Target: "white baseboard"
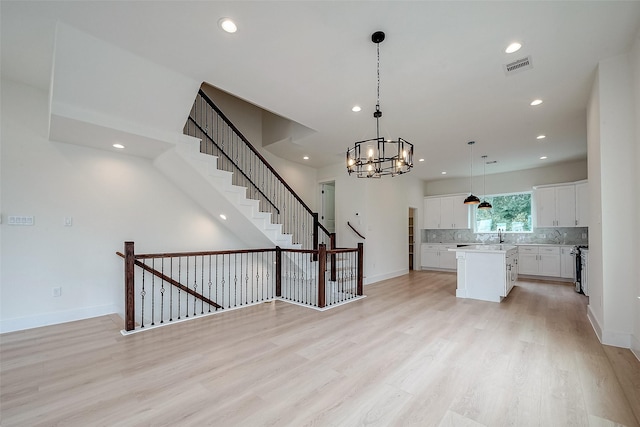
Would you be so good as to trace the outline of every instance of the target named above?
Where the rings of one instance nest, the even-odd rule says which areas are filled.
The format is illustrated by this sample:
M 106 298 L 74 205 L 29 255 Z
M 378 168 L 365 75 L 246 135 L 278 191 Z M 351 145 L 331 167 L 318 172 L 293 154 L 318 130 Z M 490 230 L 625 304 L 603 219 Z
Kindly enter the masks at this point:
M 587 315 L 599 341 L 603 344 L 623 348 L 627 348 L 631 349 L 632 335 L 628 333 L 624 333 L 603 329 L 599 321 L 591 309 L 590 304 L 587 308 Z
M 397 277 L 404 275 L 409 274 L 409 268 L 405 268 L 394 272 L 373 276 L 367 277 L 364 278 L 364 285 L 372 284 L 380 281 L 389 279 Z
M 119 313 L 120 309 L 117 305 L 104 305 L 102 306 L 95 306 L 57 312 L 44 313 L 26 317 L 6 319 L 0 320 L 0 333 L 5 333 L 40 327 L 80 320 L 110 314 Z
M 640 338 L 636 337 L 637 336 L 632 335 L 631 340 L 631 347 L 630 349 L 637 359 L 640 361 Z
M 602 343 L 602 328 L 599 321 L 594 313 L 591 308 L 591 305 L 587 305 L 587 316 L 594 330 L 599 341 Z

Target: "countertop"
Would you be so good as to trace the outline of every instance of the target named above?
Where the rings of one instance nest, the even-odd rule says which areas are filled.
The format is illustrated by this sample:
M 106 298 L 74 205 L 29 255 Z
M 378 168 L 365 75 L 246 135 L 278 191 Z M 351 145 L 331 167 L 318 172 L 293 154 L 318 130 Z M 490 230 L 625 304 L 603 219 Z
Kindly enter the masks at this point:
M 460 252 L 480 252 L 484 253 L 488 252 L 505 253 L 518 247 L 516 245 L 508 244 L 481 244 L 479 245 L 472 245 L 453 248 L 448 249 L 449 251 Z
M 420 244 L 433 245 L 465 245 L 466 247 L 471 246 L 495 246 L 499 243 L 489 243 L 485 244 L 474 242 L 464 243 L 466 242 L 423 242 Z M 503 245 L 522 246 L 554 246 L 573 247 L 579 244 L 543 243 L 509 243 L 503 243 Z

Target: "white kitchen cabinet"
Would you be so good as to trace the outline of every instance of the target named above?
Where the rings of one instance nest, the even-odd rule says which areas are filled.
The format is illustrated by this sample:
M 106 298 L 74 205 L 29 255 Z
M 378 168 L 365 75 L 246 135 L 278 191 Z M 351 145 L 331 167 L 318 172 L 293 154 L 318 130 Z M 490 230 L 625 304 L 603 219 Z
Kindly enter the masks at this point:
M 424 216 L 424 227 L 427 229 L 469 229 L 469 210 L 468 205 L 463 204 L 465 197 L 464 195 L 451 195 L 453 196 L 429 197 L 424 199 L 424 205 L 425 209 Z
M 561 246 L 560 249 L 560 277 L 565 278 L 574 278 L 575 268 L 575 258 L 571 254 L 572 248 L 574 247 L 568 246 Z
M 560 248 L 557 246 L 518 246 L 519 256 L 519 260 L 518 265 L 520 274 L 545 276 L 554 277 L 561 277 L 560 258 Z
M 518 269 L 519 255 L 516 250 L 512 250 L 507 252 L 506 257 L 506 268 L 505 291 L 503 296 L 507 296 L 511 290 L 515 285 L 518 278 Z
M 509 294 L 517 279 L 517 259 L 518 255 L 516 247 L 509 245 L 479 245 L 459 248 L 455 251 L 458 265 L 457 272 L 457 279 L 456 298 L 469 298 L 487 301 L 500 302 Z
M 430 197 L 424 199 L 424 228 L 429 229 L 437 229 L 441 228 L 440 226 L 441 208 L 441 197 Z
M 534 192 L 534 197 L 536 213 L 536 223 L 537 227 L 574 227 L 576 224 L 576 206 L 575 185 L 570 184 L 566 185 L 562 185 L 536 188 Z
M 519 258 L 519 273 L 529 275 L 538 275 L 538 248 L 534 246 L 518 246 Z
M 575 223 L 577 227 L 589 227 L 589 203 L 588 182 L 582 182 L 575 185 L 576 207 L 576 214 Z
M 448 251 L 451 247 L 455 249 L 456 245 L 444 244 L 422 244 L 421 251 L 421 265 L 423 269 L 445 269 L 456 270 L 456 265 L 455 252 Z

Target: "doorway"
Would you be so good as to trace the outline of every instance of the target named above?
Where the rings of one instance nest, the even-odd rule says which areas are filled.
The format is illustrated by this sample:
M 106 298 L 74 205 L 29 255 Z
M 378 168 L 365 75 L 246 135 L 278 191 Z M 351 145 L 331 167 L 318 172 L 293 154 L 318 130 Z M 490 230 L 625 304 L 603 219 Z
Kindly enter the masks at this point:
M 320 222 L 330 233 L 335 233 L 335 181 L 331 181 L 329 182 L 325 182 L 320 184 L 321 197 Z
M 414 264 L 415 232 L 415 218 L 416 208 L 409 208 L 408 217 L 408 266 L 409 270 L 414 270 Z

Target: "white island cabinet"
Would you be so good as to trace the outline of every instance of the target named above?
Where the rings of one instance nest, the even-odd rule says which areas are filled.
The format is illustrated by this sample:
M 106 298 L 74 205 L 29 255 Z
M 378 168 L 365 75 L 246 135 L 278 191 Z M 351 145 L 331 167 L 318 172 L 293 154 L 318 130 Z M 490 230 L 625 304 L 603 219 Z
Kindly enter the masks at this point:
M 456 252 L 457 266 L 457 285 L 456 296 L 460 298 L 468 298 L 496 302 L 501 302 L 509 293 L 517 280 L 518 270 L 518 250 L 516 246 L 500 244 L 502 245 L 475 245 L 451 249 Z

